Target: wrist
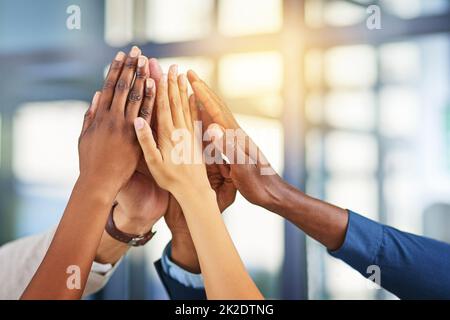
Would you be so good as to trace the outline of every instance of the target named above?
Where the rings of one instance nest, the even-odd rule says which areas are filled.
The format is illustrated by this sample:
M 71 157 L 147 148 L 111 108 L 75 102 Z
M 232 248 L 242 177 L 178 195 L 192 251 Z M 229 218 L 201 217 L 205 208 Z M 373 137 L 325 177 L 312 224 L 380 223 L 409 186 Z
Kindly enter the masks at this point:
M 144 221 L 141 219 L 130 216 L 122 207 L 120 203 L 115 206 L 114 210 L 113 219 L 116 226 L 119 230 L 126 233 L 139 235 L 143 235 L 151 231 L 156 221 L 150 220 Z
M 109 264 L 113 265 L 117 263 L 123 256 L 127 252 L 130 247 L 126 244 L 118 241 L 110 236 L 108 232 L 104 231 L 98 248 L 96 254 L 94 261 L 101 264 Z
M 215 193 L 210 184 L 208 179 L 207 178 L 203 179 L 192 179 L 189 181 L 182 183 L 176 183 L 172 188 L 168 189 L 171 194 L 178 200 L 181 198 L 188 198 L 197 197 L 204 194 L 207 195 L 212 193 L 216 194 Z M 178 203 L 182 203 L 179 200 Z
M 276 213 L 282 215 L 282 213 L 290 209 L 288 208 L 292 203 L 292 199 L 300 199 L 305 195 L 301 191 L 295 188 L 283 180 L 280 176 L 276 175 L 270 184 L 266 191 L 265 202 L 261 205 L 266 209 Z
M 206 201 L 212 199 L 216 202 L 216 193 L 211 187 L 209 183 L 197 186 L 191 185 L 177 188 L 172 191 L 171 192 L 174 197 L 183 208 L 182 204 L 189 203 L 193 201 L 202 199 Z
M 78 190 L 82 192 L 86 192 L 90 197 L 94 198 L 99 202 L 109 205 L 113 203 L 116 196 L 119 190 L 108 184 L 99 180 L 94 177 L 83 175 L 80 174 L 75 184 L 74 189 Z
M 286 196 L 285 195 L 288 184 L 286 184 L 278 175 L 274 175 L 269 182 L 270 183 L 265 183 L 264 194 L 263 198 L 262 203 L 256 204 L 261 206 L 270 211 L 275 211 L 279 208 L 284 205 L 285 200 Z
M 77 180 L 74 187 L 74 192 L 84 194 L 97 204 L 106 206 L 110 207 L 113 203 L 117 192 L 110 188 L 106 188 L 99 183 L 94 179 L 80 175 Z

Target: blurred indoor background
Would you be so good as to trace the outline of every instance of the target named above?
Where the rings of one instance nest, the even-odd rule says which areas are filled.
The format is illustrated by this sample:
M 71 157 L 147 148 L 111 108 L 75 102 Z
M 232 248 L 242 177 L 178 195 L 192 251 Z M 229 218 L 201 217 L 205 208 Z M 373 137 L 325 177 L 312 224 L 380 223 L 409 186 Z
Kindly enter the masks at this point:
M 261 147 L 276 169 L 291 183 L 313 195 L 401 229 L 450 242 L 450 1 L 442 0 L 327 0 L 39 0 L 1 0 L 0 9 L 0 243 L 46 230 L 58 222 L 78 172 L 77 141 L 83 115 L 94 92 L 101 88 L 104 72 L 118 49 L 127 50 L 136 43 L 147 56 L 160 58 L 164 69 L 176 61 L 182 71 L 193 68 L 224 97 L 242 125 Z M 236 203 L 226 211 L 225 218 L 243 260 L 266 297 L 296 299 L 390 299 L 393 295 L 369 287 L 365 279 L 342 262 L 328 256 L 324 248 L 288 223 L 238 197 Z M 91 298 L 99 299 L 163 299 L 168 298 L 152 266 L 171 236 L 162 220 L 157 227 L 157 236 L 144 248 L 132 250 L 104 290 Z M 371 3 L 381 6 L 381 31 L 366 28 L 367 8 Z M 81 30 L 66 29 L 67 7 L 74 4 L 81 7 Z

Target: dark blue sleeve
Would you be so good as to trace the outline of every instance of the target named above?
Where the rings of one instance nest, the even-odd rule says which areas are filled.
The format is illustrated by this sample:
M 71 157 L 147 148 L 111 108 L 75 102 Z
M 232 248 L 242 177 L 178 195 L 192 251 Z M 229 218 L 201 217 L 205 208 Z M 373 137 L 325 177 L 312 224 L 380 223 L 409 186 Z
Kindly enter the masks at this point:
M 204 289 L 197 289 L 185 286 L 185 285 L 172 278 L 164 272 L 161 262 L 161 260 L 155 261 L 155 267 L 158 274 L 171 300 L 206 300 L 206 294 Z
M 450 245 L 442 242 L 400 231 L 394 228 L 380 224 L 355 213 L 349 211 L 349 219 L 345 241 L 341 248 L 329 253 L 335 257 L 341 259 L 366 277 L 371 275 L 367 268 L 372 265 L 380 267 L 381 286 L 402 299 L 450 299 Z

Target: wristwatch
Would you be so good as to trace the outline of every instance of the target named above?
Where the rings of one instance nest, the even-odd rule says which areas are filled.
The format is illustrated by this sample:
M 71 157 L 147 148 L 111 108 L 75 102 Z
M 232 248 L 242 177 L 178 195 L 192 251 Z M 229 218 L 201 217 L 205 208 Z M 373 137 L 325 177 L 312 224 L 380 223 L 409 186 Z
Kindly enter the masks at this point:
M 105 229 L 108 234 L 113 238 L 119 241 L 127 244 L 127 245 L 136 247 L 145 245 L 149 240 L 151 240 L 155 233 L 151 230 L 145 234 L 141 235 L 137 235 L 126 233 L 122 231 L 117 228 L 114 222 L 113 216 L 114 210 L 118 203 L 114 203 L 111 209 Z

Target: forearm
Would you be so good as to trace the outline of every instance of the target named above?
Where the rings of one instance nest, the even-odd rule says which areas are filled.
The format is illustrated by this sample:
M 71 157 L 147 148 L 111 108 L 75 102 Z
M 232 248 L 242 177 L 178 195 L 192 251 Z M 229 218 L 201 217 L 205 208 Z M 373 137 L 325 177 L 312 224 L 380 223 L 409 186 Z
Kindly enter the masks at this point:
M 95 261 L 99 263 L 106 264 L 106 263 L 113 264 L 119 261 L 122 257 L 130 248 L 126 243 L 118 241 L 112 237 L 105 231 L 104 231 L 101 238 L 100 244 L 97 250 Z M 153 221 L 150 220 L 146 223 L 132 220 L 125 214 L 127 213 L 119 202 L 113 209 L 114 213 L 113 215 L 115 224 L 118 229 L 126 233 L 140 235 L 145 234 L 153 228 Z
M 27 288 L 23 294 L 21 299 L 79 299 L 82 295 L 104 228 L 107 216 L 111 207 L 115 194 L 107 195 L 109 193 L 92 191 L 88 183 L 78 179 L 63 216 L 50 246 L 41 264 Z M 67 281 L 71 274 L 67 273 L 69 265 L 80 269 L 80 287 L 75 289 L 68 288 Z
M 214 191 L 200 192 L 196 189 L 196 193 L 189 196 L 185 196 L 177 199 L 181 205 L 197 252 L 200 265 L 205 282 L 205 288 L 209 299 L 259 299 L 263 298 L 258 289 L 248 274 L 242 262 L 223 222 L 215 199 L 215 195 Z M 201 199 L 198 194 L 202 195 Z
M 267 209 L 274 212 L 293 223 L 307 234 L 321 243 L 330 250 L 334 250 L 340 247 L 344 242 L 348 221 L 348 211 L 320 200 L 312 198 L 280 179 L 271 187 L 267 203 L 263 206 Z
M 129 248 L 127 244 L 120 242 L 113 238 L 105 231 L 104 231 L 101 237 L 101 240 L 97 251 L 95 257 L 95 261 L 102 264 L 110 264 L 114 265 L 126 254 Z

